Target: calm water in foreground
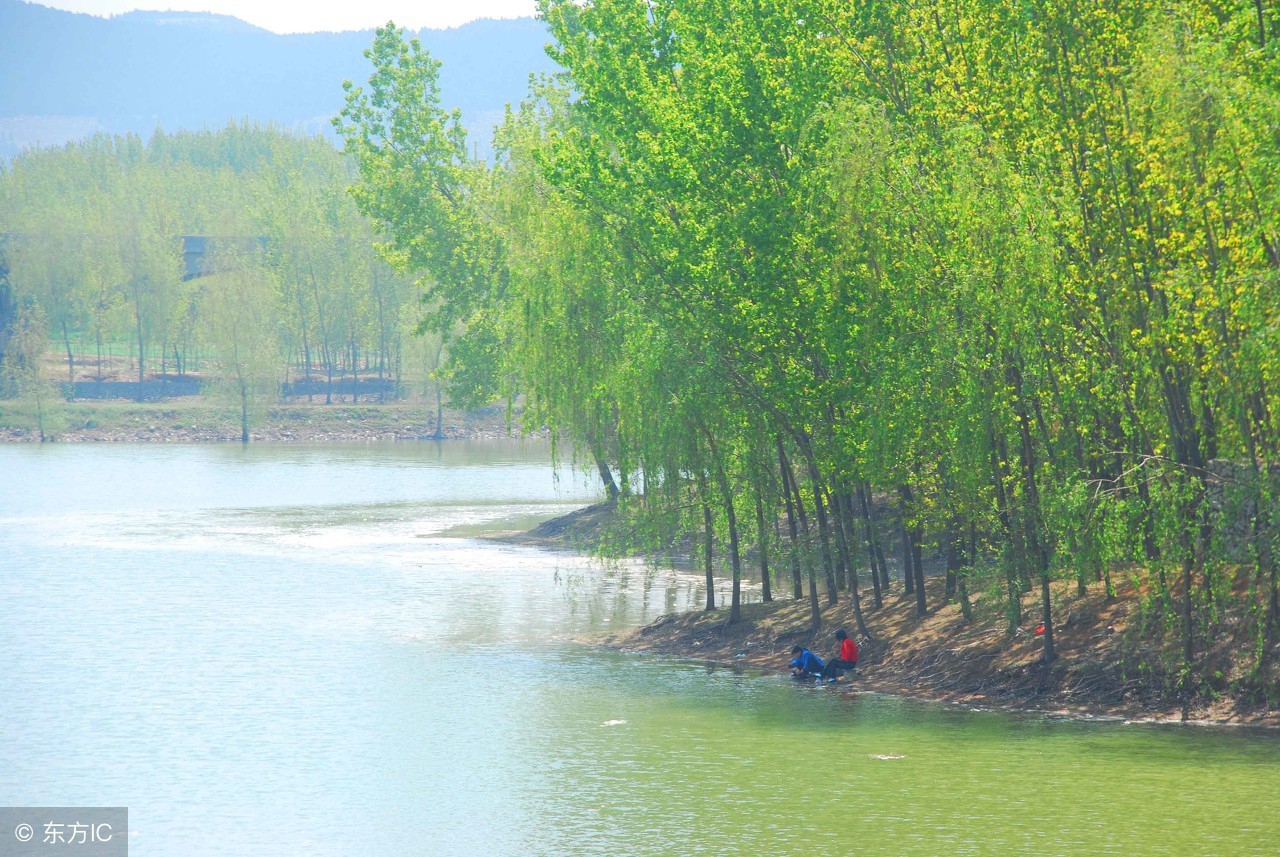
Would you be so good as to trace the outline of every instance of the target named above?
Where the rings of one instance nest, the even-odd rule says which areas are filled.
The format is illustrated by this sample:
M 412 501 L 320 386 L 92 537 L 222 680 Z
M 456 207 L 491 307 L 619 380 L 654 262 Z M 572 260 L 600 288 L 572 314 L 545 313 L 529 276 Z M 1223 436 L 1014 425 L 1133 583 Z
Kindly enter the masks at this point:
M 697 578 L 633 565 L 603 569 L 577 557 L 475 539 L 484 531 L 520 527 L 588 502 L 594 491 L 568 472 L 555 481 L 545 448 L 509 443 L 386 446 L 6 446 L 0 456 L 0 805 L 128 805 L 134 855 L 628 855 L 670 854 L 1053 855 L 1280 855 L 1280 736 L 1253 732 L 1070 722 L 978 712 L 799 687 L 780 677 L 599 651 L 574 640 L 702 601 Z

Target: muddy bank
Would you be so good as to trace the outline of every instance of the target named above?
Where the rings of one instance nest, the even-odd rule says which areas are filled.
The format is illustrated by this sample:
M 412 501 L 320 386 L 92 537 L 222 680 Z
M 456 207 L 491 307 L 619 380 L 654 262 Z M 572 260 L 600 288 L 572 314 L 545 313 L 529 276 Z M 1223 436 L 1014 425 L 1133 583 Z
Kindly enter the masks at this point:
M 542 523 L 528 531 L 506 532 L 482 536 L 488 540 L 541 547 L 547 549 L 591 553 L 599 547 L 601 537 L 610 523 L 615 507 L 612 503 L 606 502 L 585 507 Z
M 805 599 L 743 605 L 741 621 L 729 625 L 727 609 L 667 615 L 644 627 L 592 642 L 620 650 L 785 671 L 794 645 L 803 645 L 826 659 L 836 652 L 835 630 L 844 628 L 859 641 L 861 675 L 841 680 L 845 693 L 882 692 L 971 707 L 1043 712 L 1069 717 L 1280 727 L 1280 710 L 1231 687 L 1181 700 L 1151 670 L 1138 667 L 1141 646 L 1127 632 L 1137 597 L 1122 585 L 1116 599 L 1108 600 L 1101 583 L 1079 596 L 1072 581 L 1055 594 L 1057 660 L 1048 666 L 1041 663 L 1042 643 L 1031 623 L 1008 634 L 1001 605 L 983 604 L 981 595 L 973 597 L 974 621 L 966 623 L 957 604 L 944 603 L 941 578 L 927 580 L 928 603 L 935 606 L 926 617 L 915 615 L 915 596 L 906 596 L 897 583 L 879 610 L 872 609 L 869 594 L 864 594 L 864 616 L 870 637 L 860 637 L 847 593 L 834 605 L 822 604 L 822 627 L 814 633 L 809 603 Z M 560 549 L 591 548 L 595 537 L 608 532 L 612 507 L 603 503 L 553 521 L 511 539 Z M 1227 633 L 1213 643 L 1212 664 L 1230 678 L 1232 656 L 1248 643 Z M 1036 595 L 1027 594 L 1024 616 L 1036 616 Z M 775 584 L 775 591 L 789 592 L 790 584 Z

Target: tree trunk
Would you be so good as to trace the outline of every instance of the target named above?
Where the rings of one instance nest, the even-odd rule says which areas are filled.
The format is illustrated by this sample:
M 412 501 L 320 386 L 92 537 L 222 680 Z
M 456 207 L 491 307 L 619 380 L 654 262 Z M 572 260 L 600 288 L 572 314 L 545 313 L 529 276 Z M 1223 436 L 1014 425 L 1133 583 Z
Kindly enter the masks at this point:
M 904 586 L 904 594 L 913 595 L 915 591 L 915 578 L 911 553 L 911 544 L 905 508 L 901 504 L 901 496 L 900 498 L 899 529 L 901 552 L 902 577 Z
M 837 604 L 838 594 L 835 578 L 833 554 L 830 542 L 830 529 L 823 496 L 824 492 L 818 468 L 811 449 L 802 450 L 806 459 L 814 497 L 815 511 L 819 527 L 819 542 L 827 592 L 828 605 Z
M 248 408 L 248 391 L 247 384 L 241 380 L 240 386 L 241 410 L 241 441 L 244 445 L 250 442 Z
M 325 318 L 324 309 L 320 297 L 320 291 L 313 266 L 310 271 L 310 280 L 317 310 L 317 322 L 320 326 L 321 340 L 321 357 L 326 369 L 326 390 L 325 405 L 332 404 L 333 367 L 334 357 L 330 344 L 330 338 L 329 325 Z
M 303 342 L 304 379 L 308 387 L 308 399 L 310 402 L 310 387 L 312 363 L 312 358 L 305 323 L 302 330 Z
M 48 439 L 45 432 L 45 421 L 44 394 L 37 379 L 34 393 L 37 412 L 37 430 L 40 443 L 45 443 Z
M 705 475 L 699 475 L 701 501 L 704 521 L 704 551 L 706 592 L 705 611 L 715 611 L 714 575 L 713 570 L 713 541 L 714 537 L 712 513 L 707 497 L 707 491 Z
M 881 531 L 872 501 L 872 492 L 869 484 L 864 480 L 863 485 L 867 519 L 871 529 L 871 537 L 874 548 L 875 558 L 880 570 L 881 587 L 887 594 L 891 583 L 890 570 L 885 556 L 883 544 L 881 540 Z
M 911 530 L 913 569 L 916 581 L 916 591 L 917 615 L 922 616 L 928 615 L 926 600 L 927 595 L 925 585 L 925 581 L 922 557 L 923 543 L 923 526 L 918 524 Z
M 356 404 L 359 400 L 358 384 L 359 362 L 358 347 L 354 338 L 349 339 L 350 361 L 350 365 L 352 380 L 352 403 Z
M 144 401 L 144 379 L 145 375 L 144 348 L 144 343 L 142 338 L 141 331 L 139 331 L 138 346 L 138 362 L 137 366 L 138 372 L 138 402 Z
M 871 635 L 866 625 L 861 606 L 856 560 L 854 555 L 855 535 L 855 528 L 852 503 L 852 495 L 846 491 L 836 495 L 836 512 L 838 523 L 839 542 L 844 559 L 851 601 L 859 633 L 864 637 L 870 639 Z
M 713 436 L 710 431 L 704 428 L 704 434 L 707 439 L 708 447 L 715 469 L 715 474 L 725 509 L 729 534 L 729 546 L 732 575 L 731 602 L 728 623 L 732 624 L 741 620 L 741 582 L 742 576 L 737 521 L 732 488 L 725 471 Z
M 1052 605 L 1050 583 L 1050 576 L 1046 573 L 1042 573 L 1040 577 L 1041 587 L 1042 613 L 1042 624 L 1044 629 L 1042 659 L 1045 664 L 1052 663 L 1057 657 L 1054 636 L 1054 624 L 1051 609 Z
M 1036 561 L 1041 584 L 1043 635 L 1043 648 L 1042 659 L 1045 664 L 1052 663 L 1057 658 L 1051 609 L 1050 564 L 1050 547 L 1047 542 L 1047 531 L 1043 525 L 1038 495 L 1035 456 L 1021 374 L 1016 364 L 1009 362 L 1006 373 L 1014 388 L 1014 408 L 1020 435 L 1020 456 L 1026 488 L 1026 506 L 1025 523 L 1027 534 L 1027 542 Z
M 1193 599 L 1193 582 L 1194 558 L 1190 549 L 1188 550 L 1183 560 L 1181 576 L 1184 599 L 1183 598 L 1182 620 L 1183 654 L 1184 663 L 1189 667 L 1194 660 L 1194 622 Z
M 961 544 L 960 523 L 958 516 L 954 515 L 949 516 L 944 536 L 945 545 L 946 573 L 944 592 L 944 599 L 949 602 L 956 594 L 960 564 L 960 557 L 963 551 Z
M 1278 584 L 1276 563 L 1274 559 L 1274 551 L 1270 543 L 1274 536 L 1268 535 L 1268 544 L 1265 548 L 1265 559 L 1264 567 L 1266 575 L 1266 587 L 1268 594 L 1268 604 L 1264 639 L 1265 647 L 1263 661 L 1264 666 L 1269 664 L 1269 660 L 1277 638 L 1277 632 L 1280 627 L 1280 588 Z
M 829 503 L 829 514 L 835 539 L 837 570 L 837 583 L 839 587 L 854 591 L 855 586 L 850 583 L 850 579 L 854 577 L 854 571 L 850 546 L 846 531 L 840 498 L 833 485 L 832 492 L 828 495 Z
M 1253 514 L 1250 521 L 1252 540 L 1255 547 L 1255 579 L 1268 596 L 1263 631 L 1263 644 L 1259 659 L 1259 670 L 1265 675 L 1270 666 L 1280 618 L 1280 592 L 1277 588 L 1277 575 L 1274 557 L 1274 538 L 1271 511 L 1275 500 L 1268 472 L 1262 468 L 1256 441 L 1247 414 L 1243 414 L 1240 421 L 1251 465 L 1251 482 L 1247 495 L 1253 506 Z
M 714 548 L 716 544 L 716 530 L 712 516 L 712 506 L 707 485 L 707 473 L 701 471 L 698 476 L 698 498 L 703 508 L 703 558 L 704 568 L 707 573 L 707 602 L 704 609 L 711 610 L 716 609 L 716 575 L 713 568 Z
M 65 319 L 63 319 L 61 324 L 66 352 L 68 361 L 68 398 L 74 398 L 74 359 L 69 337 L 68 327 Z
M 857 498 L 861 511 L 861 516 L 863 521 L 864 535 L 868 551 L 868 562 L 871 569 L 871 575 L 873 586 L 873 597 L 874 605 L 877 610 L 883 607 L 883 590 L 881 573 L 882 569 L 883 556 L 879 555 L 878 541 L 876 537 L 874 523 L 871 516 L 868 492 L 865 482 L 859 482 L 856 487 Z
M 1003 444 L 992 428 L 990 448 L 993 485 L 996 503 L 997 517 L 1010 540 L 1014 556 L 1006 558 L 1006 569 L 1008 633 L 1012 634 L 1014 630 L 1022 624 L 1021 603 L 1021 588 L 1017 571 L 1017 565 L 1025 556 L 1020 529 L 1014 526 L 1011 518 L 1005 486 L 1005 477 Z
M 436 391 L 436 422 L 434 435 L 434 439 L 438 441 L 443 439 L 443 417 L 442 394 L 442 386 L 437 382 Z
M 1137 487 L 1142 510 L 1142 529 L 1144 553 L 1148 562 L 1158 562 L 1161 558 L 1161 550 L 1156 539 L 1148 475 L 1144 466 Z
M 922 555 L 922 528 L 920 524 L 908 525 L 906 518 L 914 512 L 914 496 L 908 484 L 902 483 L 898 489 L 902 505 L 904 544 L 904 559 L 906 566 L 903 571 L 913 583 L 910 591 L 914 591 L 916 604 L 916 615 L 921 617 L 928 616 L 926 592 L 924 582 Z
M 770 574 L 767 555 L 768 551 L 768 531 L 763 500 L 763 488 L 757 483 L 755 500 L 756 508 L 760 573 L 762 592 L 762 602 L 767 603 L 772 602 Z
M 793 588 L 793 598 L 799 601 L 803 596 L 803 583 L 800 562 L 800 548 L 796 512 L 792 497 L 793 483 L 790 464 L 786 456 L 780 435 L 777 439 L 777 447 L 782 485 L 791 546 L 790 552 Z
M 379 322 L 378 384 L 378 400 L 382 403 L 386 402 L 385 387 L 385 368 L 387 352 L 387 329 L 385 313 L 384 299 L 381 290 L 377 288 L 377 276 L 375 271 L 374 280 L 377 299 Z
M 610 466 L 605 458 L 603 447 L 595 437 L 589 437 L 588 441 L 600 477 L 608 498 L 608 503 L 616 503 L 619 496 L 619 491 Z
M 852 495 L 843 490 L 833 495 L 833 512 L 838 523 L 837 529 L 838 541 L 842 551 L 842 558 L 846 577 L 845 586 L 852 594 L 858 587 L 858 571 L 857 530 L 852 505 Z
M 802 554 L 807 574 L 812 626 L 815 633 L 821 625 L 821 616 L 817 585 L 817 574 L 814 561 L 813 553 L 809 545 L 810 529 L 804 505 L 793 478 L 792 487 L 794 494 L 794 501 L 800 529 L 805 535 L 805 542 Z

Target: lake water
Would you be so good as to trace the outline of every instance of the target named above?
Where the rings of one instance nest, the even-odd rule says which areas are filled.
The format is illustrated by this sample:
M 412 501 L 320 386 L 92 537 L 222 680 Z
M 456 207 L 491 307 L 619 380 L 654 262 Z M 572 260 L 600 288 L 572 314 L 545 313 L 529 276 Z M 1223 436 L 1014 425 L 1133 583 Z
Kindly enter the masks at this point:
M 579 557 L 478 539 L 484 532 L 522 527 L 590 502 L 596 489 L 571 472 L 553 473 L 547 450 L 535 444 L 448 444 L 330 446 L 4 446 L 0 459 L 0 806 L 129 806 L 133 855 L 657 855 L 661 854 L 1068 855 L 1280 855 L 1280 736 L 1259 732 L 1072 722 L 960 709 L 796 686 L 784 677 L 601 651 L 578 640 L 702 602 L 698 576 L 628 564 L 603 567 Z

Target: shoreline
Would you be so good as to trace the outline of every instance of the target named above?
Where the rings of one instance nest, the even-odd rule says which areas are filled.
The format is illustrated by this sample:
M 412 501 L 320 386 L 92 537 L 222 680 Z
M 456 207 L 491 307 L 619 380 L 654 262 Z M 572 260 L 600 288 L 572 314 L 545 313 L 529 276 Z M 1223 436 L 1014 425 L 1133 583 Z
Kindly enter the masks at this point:
M 1096 700 L 1066 701 L 1053 692 L 1036 693 L 1014 686 L 973 693 L 958 687 L 968 677 L 954 674 L 948 680 L 958 685 L 950 688 L 933 681 L 921 680 L 918 674 L 888 659 L 876 660 L 861 656 L 858 676 L 845 676 L 832 689 L 846 697 L 870 693 L 977 711 L 996 711 L 1093 722 L 1280 730 L 1280 711 L 1239 712 L 1192 709 L 1185 719 L 1178 707 L 1146 707 L 1130 704 L 1109 704 Z M 701 615 L 711 616 L 710 623 L 724 626 L 726 611 L 670 614 L 634 630 L 584 642 L 627 653 L 691 661 L 738 669 L 747 668 L 768 674 L 783 675 L 792 656 L 787 646 L 764 652 L 729 654 L 734 645 L 707 644 L 697 628 Z M 769 606 L 776 611 L 784 611 L 795 602 L 783 601 Z M 743 627 L 751 628 L 757 621 L 745 617 L 747 608 L 759 605 L 744 605 Z M 835 626 L 827 624 L 824 610 L 824 631 L 828 637 Z M 804 601 L 799 610 L 807 616 L 809 606 Z
M 350 443 L 388 441 L 470 440 L 544 437 L 544 432 L 520 434 L 514 417 L 509 424 L 505 410 L 498 407 L 469 412 L 445 408 L 437 433 L 435 403 L 294 403 L 270 407 L 250 422 L 250 442 L 275 443 Z M 138 403 L 125 401 L 89 401 L 59 402 L 51 406 L 45 419 L 44 442 L 32 415 L 0 400 L 0 443 L 241 443 L 239 413 L 233 409 L 201 400 Z
M 1056 597 L 1058 659 L 1047 667 L 1040 663 L 1041 639 L 1021 628 L 1006 634 L 999 610 L 983 611 L 982 596 L 974 595 L 974 622 L 966 624 L 956 603 L 944 603 L 941 577 L 925 580 L 931 612 L 923 617 L 915 616 L 915 599 L 895 585 L 879 610 L 872 609 L 869 593 L 863 595 L 864 619 L 874 640 L 859 639 L 859 676 L 843 678 L 835 688 L 844 695 L 872 692 L 978 710 L 999 710 L 1089 721 L 1280 729 L 1280 709 L 1256 703 L 1234 686 L 1210 698 L 1176 699 L 1153 678 L 1135 679 L 1134 652 L 1125 632 L 1136 596 L 1122 589 L 1119 598 L 1107 601 L 1102 584 L 1091 585 L 1083 596 L 1075 594 L 1075 581 L 1065 582 Z M 803 645 L 825 659 L 835 652 L 834 630 L 844 628 L 856 636 L 856 623 L 848 593 L 841 593 L 838 603 L 821 607 L 822 625 L 814 635 L 808 599 L 779 599 L 742 605 L 742 621 L 729 625 L 727 607 L 665 615 L 641 627 L 583 642 L 613 650 L 785 673 L 792 645 Z M 586 507 L 526 532 L 503 535 L 502 540 L 553 549 L 590 552 L 607 528 L 613 508 L 607 503 Z M 1225 643 L 1214 657 L 1231 659 Z M 1037 597 L 1028 595 L 1026 617 Z

